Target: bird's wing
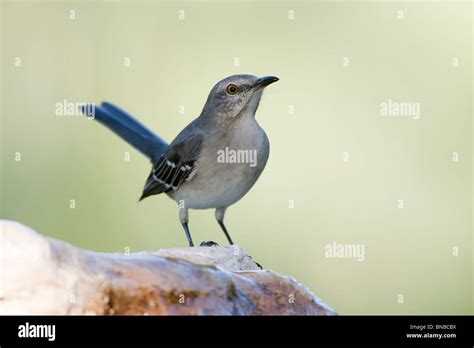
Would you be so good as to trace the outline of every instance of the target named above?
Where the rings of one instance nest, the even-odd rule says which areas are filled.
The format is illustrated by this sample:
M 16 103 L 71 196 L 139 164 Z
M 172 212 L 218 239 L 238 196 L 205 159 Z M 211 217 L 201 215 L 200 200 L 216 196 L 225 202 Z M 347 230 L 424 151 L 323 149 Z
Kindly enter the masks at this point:
M 171 190 L 176 190 L 183 182 L 191 180 L 197 170 L 196 163 L 200 154 L 204 137 L 200 131 L 194 130 L 181 133 L 170 145 L 169 149 L 162 155 L 154 166 L 146 182 L 141 199 L 154 194 L 157 194 Z

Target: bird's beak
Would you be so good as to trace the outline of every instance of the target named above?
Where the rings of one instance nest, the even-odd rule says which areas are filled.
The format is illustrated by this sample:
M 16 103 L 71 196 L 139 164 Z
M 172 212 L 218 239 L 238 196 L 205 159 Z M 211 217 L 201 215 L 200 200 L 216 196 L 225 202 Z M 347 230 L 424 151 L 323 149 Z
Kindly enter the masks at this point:
M 257 79 L 254 85 L 257 89 L 263 88 L 279 80 L 279 78 L 274 76 L 265 76 Z

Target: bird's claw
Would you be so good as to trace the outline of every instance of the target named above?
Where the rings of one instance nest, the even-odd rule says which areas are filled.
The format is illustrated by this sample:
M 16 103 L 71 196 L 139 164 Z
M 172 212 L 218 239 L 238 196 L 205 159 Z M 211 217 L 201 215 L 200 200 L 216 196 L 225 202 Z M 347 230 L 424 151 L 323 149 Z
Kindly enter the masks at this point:
M 212 241 L 202 241 L 200 244 L 200 246 L 213 247 L 218 246 L 218 244 L 216 242 Z
M 263 268 L 261 264 L 256 261 L 249 255 L 249 256 L 252 260 L 257 266 L 259 268 L 263 270 Z

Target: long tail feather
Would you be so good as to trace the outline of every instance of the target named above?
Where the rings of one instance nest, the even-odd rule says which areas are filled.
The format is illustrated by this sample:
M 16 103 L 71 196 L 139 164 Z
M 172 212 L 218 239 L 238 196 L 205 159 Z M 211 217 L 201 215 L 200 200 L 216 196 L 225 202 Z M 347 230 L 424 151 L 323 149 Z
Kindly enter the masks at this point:
M 94 118 L 115 133 L 150 159 L 152 163 L 156 163 L 160 157 L 169 146 L 166 142 L 132 116 L 117 106 L 108 102 L 104 102 L 99 106 L 95 106 L 94 111 Z M 84 106 L 82 112 L 88 116 L 86 111 L 90 110 L 90 106 Z

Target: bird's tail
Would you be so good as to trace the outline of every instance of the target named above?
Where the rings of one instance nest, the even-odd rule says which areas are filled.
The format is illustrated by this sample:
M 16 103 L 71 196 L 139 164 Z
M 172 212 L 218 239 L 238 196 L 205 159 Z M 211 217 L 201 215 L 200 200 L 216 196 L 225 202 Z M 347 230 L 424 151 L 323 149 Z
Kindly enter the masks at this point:
M 117 106 L 108 102 L 104 102 L 99 106 L 95 106 L 87 105 L 82 108 L 82 112 L 87 116 L 93 118 L 111 130 L 150 159 L 152 163 L 156 163 L 159 158 L 169 146 L 166 142 L 132 116 Z

